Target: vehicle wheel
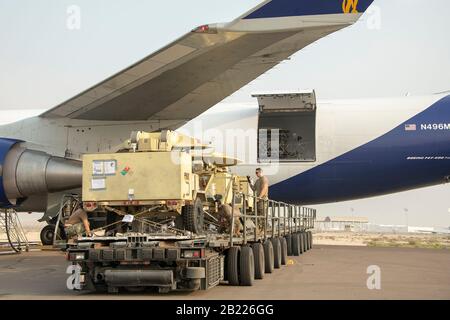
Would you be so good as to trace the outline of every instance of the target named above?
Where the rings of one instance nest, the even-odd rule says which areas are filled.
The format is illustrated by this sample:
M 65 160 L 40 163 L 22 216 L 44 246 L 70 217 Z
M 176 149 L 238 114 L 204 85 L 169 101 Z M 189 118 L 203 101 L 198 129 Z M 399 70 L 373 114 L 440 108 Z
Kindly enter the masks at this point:
M 42 229 L 40 234 L 40 238 L 42 245 L 53 245 L 55 226 L 56 225 L 49 224 Z
M 187 205 L 182 208 L 182 213 L 183 221 L 185 229 L 194 233 L 199 234 L 203 233 L 204 220 L 204 216 L 203 207 L 201 200 L 197 197 L 193 205 Z
M 272 242 L 274 254 L 274 268 L 277 269 L 281 268 L 281 257 L 282 253 L 281 252 L 282 248 L 281 247 L 281 243 L 279 238 L 271 238 Z
M 263 279 L 264 277 L 265 270 L 264 249 L 263 245 L 260 243 L 254 243 L 252 246 L 254 259 L 255 271 L 255 279 Z
M 306 240 L 305 242 L 306 239 L 305 234 L 304 232 L 300 232 L 300 241 L 302 245 L 301 247 L 302 251 L 302 253 L 305 253 L 306 251 L 306 242 L 305 244 Z
M 289 234 L 285 236 L 285 238 L 287 246 L 287 254 L 288 256 L 292 256 L 293 255 L 292 244 L 293 236 L 290 234 Z
M 267 240 L 264 244 L 264 248 L 265 266 L 265 273 L 272 273 L 274 269 L 274 252 L 272 242 L 269 240 Z
M 299 240 L 299 244 L 300 254 L 303 254 L 305 251 L 305 239 L 303 231 L 302 233 L 301 231 L 298 235 Z
M 281 245 L 281 265 L 286 265 L 287 263 L 287 242 L 285 237 L 281 237 L 280 239 Z
M 304 252 L 307 252 L 309 250 L 308 243 L 308 236 L 306 232 L 303 232 L 304 242 Z
M 301 253 L 301 247 L 299 234 L 295 233 L 293 234 L 292 235 L 292 255 L 295 256 L 299 256 Z
M 306 240 L 307 246 L 306 244 L 306 249 L 309 251 L 311 249 L 311 245 L 310 232 L 305 232 Z
M 255 268 L 253 251 L 251 247 L 247 246 L 243 246 L 241 249 L 240 256 L 240 284 L 243 286 L 252 286 L 255 278 Z
M 201 285 L 201 279 L 192 279 L 188 281 L 187 285 L 187 289 L 191 291 L 196 291 L 200 289 Z
M 239 279 L 240 255 L 240 247 L 232 247 L 228 249 L 227 256 L 227 278 L 230 285 L 238 286 L 240 283 Z

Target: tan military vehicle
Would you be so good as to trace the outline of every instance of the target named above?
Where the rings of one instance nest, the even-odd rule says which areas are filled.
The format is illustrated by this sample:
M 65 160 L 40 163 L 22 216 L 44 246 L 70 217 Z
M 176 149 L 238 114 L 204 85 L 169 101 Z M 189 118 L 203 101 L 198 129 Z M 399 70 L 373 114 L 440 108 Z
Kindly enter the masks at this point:
M 161 293 L 173 290 L 206 290 L 226 281 L 232 285 L 252 286 L 254 279 L 263 279 L 264 273 L 269 273 L 287 263 L 287 255 L 298 255 L 312 247 L 312 234 L 306 230 L 313 228 L 315 210 L 265 199 L 266 209 L 263 214 L 258 213 L 254 204 L 262 199 L 255 198 L 246 178 L 232 174 L 229 169 L 240 161 L 213 152 L 211 148 L 190 137 L 169 131 L 151 133 L 135 132 L 119 153 L 84 155 L 83 160 L 82 205 L 88 213 L 92 236 L 79 235 L 61 243 L 67 251 L 67 258 L 81 273 L 73 287 L 77 290 L 89 290 L 113 292 L 143 290 L 149 287 L 156 287 Z M 72 201 L 79 202 L 78 197 L 68 196 L 69 201 L 62 200 L 59 219 L 63 223 L 72 207 Z
M 107 224 L 113 224 L 107 231 L 111 234 L 125 231 L 117 229 L 115 223 L 122 220 L 129 214 L 131 232 L 148 233 L 157 226 L 166 225 L 180 230 L 184 230 L 199 234 L 203 233 L 206 219 L 213 223 L 218 221 L 217 215 L 221 206 L 225 204 L 231 205 L 233 198 L 233 192 L 239 191 L 248 194 L 252 192 L 245 177 L 236 176 L 229 172 L 229 167 L 238 164 L 238 160 L 214 153 L 212 149 L 193 138 L 172 131 L 152 132 L 134 132 L 122 151 L 118 153 L 102 154 L 91 154 L 83 156 L 83 180 L 82 199 L 85 210 L 100 217 L 106 217 Z M 242 199 L 235 199 L 235 204 L 242 205 Z M 137 214 L 140 220 L 134 221 Z M 251 208 L 250 202 L 246 207 Z

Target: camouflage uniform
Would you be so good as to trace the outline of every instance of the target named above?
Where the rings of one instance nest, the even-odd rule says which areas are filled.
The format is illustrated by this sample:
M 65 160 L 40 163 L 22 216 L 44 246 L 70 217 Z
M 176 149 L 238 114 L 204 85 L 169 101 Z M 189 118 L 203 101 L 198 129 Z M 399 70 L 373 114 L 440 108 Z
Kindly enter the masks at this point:
M 230 232 L 230 228 L 232 221 L 232 208 L 229 204 L 226 204 L 222 205 L 219 211 L 219 222 L 221 226 L 221 231 L 229 233 Z M 234 213 L 234 235 L 239 235 L 240 232 L 242 228 L 242 225 L 239 218 L 240 218 L 241 214 L 239 210 L 235 208 Z
M 86 231 L 83 223 L 78 223 L 73 225 L 67 226 L 65 227 L 65 231 L 67 238 L 72 238 L 76 236 L 82 236 Z

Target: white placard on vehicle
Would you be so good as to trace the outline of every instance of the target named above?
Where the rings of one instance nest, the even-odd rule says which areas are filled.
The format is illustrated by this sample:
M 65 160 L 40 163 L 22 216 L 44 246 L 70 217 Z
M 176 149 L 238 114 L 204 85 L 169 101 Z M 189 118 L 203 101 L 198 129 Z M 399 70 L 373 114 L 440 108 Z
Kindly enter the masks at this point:
M 106 179 L 104 178 L 100 178 L 102 179 L 96 178 L 98 179 L 92 179 L 91 182 L 91 189 L 94 190 L 101 190 L 106 189 Z

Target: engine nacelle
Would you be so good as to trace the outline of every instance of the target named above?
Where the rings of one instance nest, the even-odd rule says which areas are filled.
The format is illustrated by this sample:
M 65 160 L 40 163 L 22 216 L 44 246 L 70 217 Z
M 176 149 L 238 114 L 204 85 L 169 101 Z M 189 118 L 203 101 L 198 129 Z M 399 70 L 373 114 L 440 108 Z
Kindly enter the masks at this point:
M 82 163 L 79 161 L 58 157 L 52 156 L 44 152 L 28 149 L 21 145 L 21 141 L 10 139 L 0 139 L 0 207 L 9 207 L 17 205 L 24 200 L 33 195 L 44 195 L 49 193 L 73 189 L 81 187 L 82 179 Z

